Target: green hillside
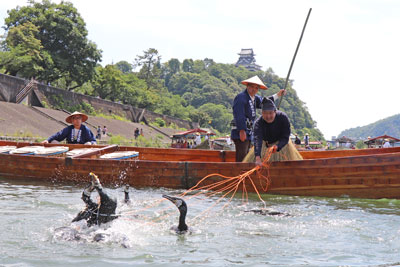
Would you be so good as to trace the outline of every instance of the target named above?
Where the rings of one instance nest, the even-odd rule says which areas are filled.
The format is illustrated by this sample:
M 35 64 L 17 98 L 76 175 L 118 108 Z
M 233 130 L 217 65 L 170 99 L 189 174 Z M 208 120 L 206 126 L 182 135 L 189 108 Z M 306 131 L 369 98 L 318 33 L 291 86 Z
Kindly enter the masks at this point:
M 270 89 L 259 92 L 264 96 L 268 96 L 279 91 L 284 86 L 285 80 L 275 75 L 271 68 L 265 71 L 251 72 L 241 67 L 236 67 L 232 64 L 222 64 L 207 58 L 203 60 L 186 59 L 181 62 L 177 59 L 161 60 L 162 57 L 155 48 L 150 48 L 137 56 L 134 62 L 123 61 L 104 66 L 100 65 L 102 52 L 88 37 L 88 32 L 84 21 L 75 7 L 70 2 L 53 3 L 49 1 L 38 2 L 29 1 L 27 5 L 10 10 L 3 26 L 5 31 L 0 44 L 0 72 L 29 79 L 33 77 L 42 82 L 57 87 L 137 107 L 199 123 L 203 127 L 212 128 L 220 134 L 229 134 L 232 117 L 231 105 L 235 96 L 246 88 L 239 82 L 257 74 Z M 288 93 L 282 102 L 281 109 L 287 113 L 292 124 L 292 131 L 301 136 L 307 132 L 315 140 L 322 140 L 323 137 L 303 102 L 299 98 L 289 82 Z M 90 106 L 82 111 L 91 112 Z M 60 106 L 66 105 L 60 100 Z
M 387 135 L 399 138 L 400 136 L 400 114 L 395 115 L 378 121 L 365 126 L 348 129 L 341 132 L 338 136 L 345 136 L 353 138 L 360 138 L 364 139 L 368 137 L 368 136 L 373 137 L 384 135 Z

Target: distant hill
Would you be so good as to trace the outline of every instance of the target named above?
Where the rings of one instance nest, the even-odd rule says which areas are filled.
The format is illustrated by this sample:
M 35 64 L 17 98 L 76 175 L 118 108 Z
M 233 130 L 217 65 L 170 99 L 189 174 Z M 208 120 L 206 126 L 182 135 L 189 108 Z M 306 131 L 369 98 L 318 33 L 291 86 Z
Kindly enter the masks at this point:
M 369 136 L 374 137 L 383 135 L 387 135 L 399 138 L 400 136 L 400 114 L 395 115 L 378 121 L 365 126 L 353 128 L 348 129 L 341 132 L 338 136 L 344 136 L 357 139 L 360 138 L 364 139 Z

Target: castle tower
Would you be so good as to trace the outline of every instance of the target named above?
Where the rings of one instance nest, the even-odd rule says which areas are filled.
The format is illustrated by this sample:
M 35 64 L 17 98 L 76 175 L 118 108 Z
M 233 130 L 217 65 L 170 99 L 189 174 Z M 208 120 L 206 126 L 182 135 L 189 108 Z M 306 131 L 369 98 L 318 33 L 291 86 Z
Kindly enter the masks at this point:
M 256 64 L 255 55 L 252 48 L 248 48 L 250 49 L 241 49 L 241 52 L 237 54 L 240 56 L 236 64 L 235 65 L 236 67 L 241 66 L 242 66 L 251 71 L 257 71 L 261 70 L 261 66 L 260 66 Z

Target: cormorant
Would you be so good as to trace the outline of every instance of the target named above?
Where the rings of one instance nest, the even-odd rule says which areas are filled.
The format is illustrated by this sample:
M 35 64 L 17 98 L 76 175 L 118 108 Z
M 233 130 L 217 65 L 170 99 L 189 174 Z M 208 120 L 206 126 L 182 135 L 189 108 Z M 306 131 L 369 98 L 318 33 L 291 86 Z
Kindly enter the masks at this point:
M 173 197 L 167 195 L 163 195 L 161 196 L 169 200 L 176 205 L 180 213 L 179 222 L 178 226 L 171 227 L 171 230 L 174 230 L 176 233 L 181 234 L 187 233 L 189 229 L 185 222 L 185 220 L 187 212 L 187 206 L 186 202 L 182 199 L 181 198 Z
M 124 191 L 125 195 L 124 202 L 128 204 L 130 203 L 129 192 L 129 186 L 128 183 L 125 187 Z
M 118 217 L 115 212 L 117 205 L 116 201 L 112 199 L 104 192 L 102 187 L 98 178 L 93 172 L 88 175 L 91 177 L 92 181 L 84 190 L 82 194 L 82 200 L 86 203 L 86 208 L 80 212 L 78 214 L 72 221 L 73 222 L 79 221 L 85 219 L 89 227 L 96 224 L 98 225 L 112 221 Z M 96 203 L 92 201 L 90 197 L 91 193 L 95 188 L 100 196 L 100 203 Z

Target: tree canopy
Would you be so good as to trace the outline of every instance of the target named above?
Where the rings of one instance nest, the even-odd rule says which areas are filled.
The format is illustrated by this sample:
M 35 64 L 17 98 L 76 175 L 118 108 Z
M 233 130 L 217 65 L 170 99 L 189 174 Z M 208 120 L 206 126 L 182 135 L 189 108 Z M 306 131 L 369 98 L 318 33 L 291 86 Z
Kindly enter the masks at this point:
M 1 52 L 1 57 L 0 66 L 6 70 L 6 72 L 29 78 L 34 77 L 39 80 L 47 82 L 52 82 L 62 78 L 65 82 L 66 87 L 69 89 L 80 86 L 94 77 L 95 73 L 95 68 L 101 57 L 101 52 L 94 43 L 87 39 L 88 34 L 85 23 L 75 7 L 69 2 L 52 3 L 47 0 L 41 2 L 29 1 L 28 6 L 17 7 L 7 12 L 9 16 L 5 19 L 6 41 L 8 50 Z M 29 72 L 25 70 L 29 68 L 22 69 L 14 64 L 9 64 L 9 58 L 21 58 L 21 52 L 26 52 L 31 58 L 31 67 Z M 18 41 L 14 41 L 16 32 L 20 33 Z

